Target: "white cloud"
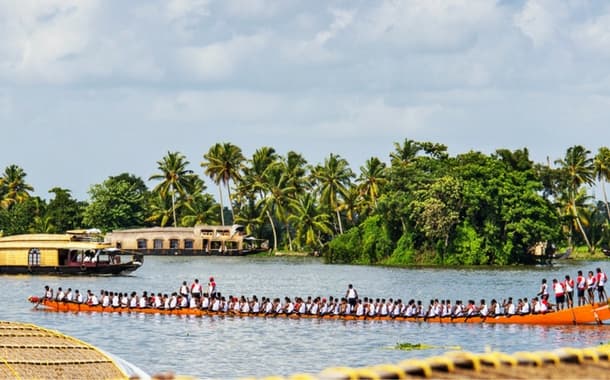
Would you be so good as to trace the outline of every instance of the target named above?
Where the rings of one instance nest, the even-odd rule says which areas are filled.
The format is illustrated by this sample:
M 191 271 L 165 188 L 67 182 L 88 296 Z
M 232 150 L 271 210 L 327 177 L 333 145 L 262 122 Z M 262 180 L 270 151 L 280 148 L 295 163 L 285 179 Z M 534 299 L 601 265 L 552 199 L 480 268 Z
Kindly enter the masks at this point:
M 287 1 L 285 0 L 275 1 L 263 0 L 226 0 L 221 3 L 230 15 L 249 18 L 258 17 L 267 18 L 273 16 Z
M 355 11 L 339 9 L 332 9 L 328 12 L 332 15 L 332 20 L 328 26 L 325 25 L 324 29 L 317 31 L 314 36 L 310 38 L 304 37 L 299 41 L 289 42 L 283 44 L 283 57 L 293 62 L 300 63 L 315 63 L 315 64 L 332 62 L 338 60 L 340 56 L 336 49 L 331 48 L 326 45 L 335 38 L 346 29 L 350 27 L 354 19 Z M 306 14 L 300 14 L 297 18 L 298 24 L 305 27 L 306 29 L 315 28 L 315 22 Z
M 603 54 L 606 58 L 610 56 L 610 13 L 606 13 L 597 16 L 597 17 L 577 26 L 573 32 L 574 41 L 576 45 L 589 53 L 598 54 Z
M 13 76 L 26 81 L 40 80 L 53 83 L 63 82 L 69 80 L 73 77 L 73 68 L 67 62 L 79 57 L 86 49 L 90 42 L 91 26 L 98 4 L 95 0 L 64 0 L 52 1 L 24 0 L 16 2 L 5 2 L 0 4 L 0 18 L 2 22 L 0 28 L 3 37 L 0 46 L 0 57 L 3 69 L 1 75 L 9 78 Z
M 154 121 L 172 122 L 199 123 L 203 125 L 207 123 L 215 124 L 221 121 L 226 122 L 230 120 L 230 124 L 241 123 L 263 123 L 279 113 L 281 102 L 277 96 L 254 92 L 236 91 L 183 91 L 178 93 L 157 96 L 151 106 L 150 119 Z
M 320 122 L 316 126 L 319 132 L 338 139 L 343 137 L 367 139 L 374 137 L 390 137 L 403 134 L 407 135 L 416 133 L 426 125 L 429 117 L 435 113 L 442 111 L 442 107 L 436 104 L 424 105 L 399 105 L 395 106 L 389 105 L 381 98 L 365 98 L 361 99 L 354 98 L 332 105 L 338 108 L 337 119 Z
M 205 16 L 209 15 L 209 0 L 171 0 L 166 3 L 167 16 L 171 21 L 188 17 L 196 17 Z
M 478 32 L 485 30 L 496 22 L 500 14 L 499 10 L 492 2 L 484 0 L 429 0 L 395 1 L 388 0 L 370 11 L 359 20 L 358 38 L 368 43 L 379 43 L 396 47 L 402 47 L 424 52 L 465 50 L 472 45 Z
M 554 39 L 559 32 L 561 27 L 559 23 L 563 17 L 563 6 L 560 2 L 552 0 L 528 0 L 524 5 L 522 10 L 514 16 L 514 22 L 516 27 L 526 36 L 531 40 L 535 47 L 539 47 Z
M 227 41 L 214 43 L 204 46 L 194 46 L 184 47 L 180 49 L 177 56 L 178 64 L 191 75 L 200 80 L 218 80 L 225 79 L 231 76 L 236 69 L 246 69 L 247 61 L 251 59 L 265 47 L 267 42 L 267 37 L 264 33 L 250 36 L 237 36 Z

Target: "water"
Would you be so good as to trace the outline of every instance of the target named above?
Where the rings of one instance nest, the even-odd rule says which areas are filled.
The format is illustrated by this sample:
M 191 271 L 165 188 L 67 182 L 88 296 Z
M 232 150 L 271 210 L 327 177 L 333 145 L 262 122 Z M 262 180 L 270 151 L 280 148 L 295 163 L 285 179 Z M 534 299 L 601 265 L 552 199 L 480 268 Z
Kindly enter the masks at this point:
M 599 266 L 609 272 L 608 262 L 566 262 L 556 266 L 498 269 L 483 268 L 453 269 L 427 268 L 406 269 L 322 264 L 319 260 L 310 258 L 270 258 L 260 257 L 222 258 L 146 257 L 144 266 L 129 277 L 60 277 L 0 276 L 2 286 L 0 319 L 33 323 L 45 327 L 59 330 L 121 357 L 150 373 L 170 371 L 202 378 L 224 379 L 251 376 L 287 375 L 295 373 L 315 373 L 331 366 L 363 366 L 441 354 L 447 351 L 444 347 L 456 345 L 473 352 L 482 352 L 488 348 L 508 352 L 527 350 L 547 350 L 565 346 L 588 347 L 610 340 L 610 326 L 568 326 L 554 327 L 507 325 L 435 324 L 395 322 L 271 319 L 223 317 L 198 317 L 132 314 L 92 313 L 56 313 L 34 310 L 26 300 L 29 295 L 41 295 L 44 285 L 98 292 L 103 289 L 125 292 L 146 290 L 165 293 L 177 291 L 180 283 L 198 278 L 205 284 L 210 275 L 214 276 L 222 294 L 277 297 L 344 295 L 348 283 L 352 283 L 361 296 L 423 299 L 426 304 L 430 298 L 501 300 L 508 297 L 531 297 L 537 293 L 541 277 L 562 279 L 567 273 L 575 277 L 577 270 L 592 270 Z M 432 350 L 407 352 L 388 349 L 398 342 L 421 343 L 440 347 Z

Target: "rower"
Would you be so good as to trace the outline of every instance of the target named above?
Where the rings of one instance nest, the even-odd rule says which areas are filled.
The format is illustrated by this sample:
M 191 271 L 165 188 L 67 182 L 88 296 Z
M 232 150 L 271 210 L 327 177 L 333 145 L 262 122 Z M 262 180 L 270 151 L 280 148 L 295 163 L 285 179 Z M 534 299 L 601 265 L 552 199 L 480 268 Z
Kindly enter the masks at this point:
M 53 289 L 51 288 L 47 285 L 45 285 L 45 289 L 44 296 L 45 299 L 49 299 L 49 300 L 53 299 Z
M 142 295 L 139 300 L 139 304 L 138 307 L 141 308 L 146 308 L 148 305 L 148 293 L 145 291 L 143 291 Z
M 65 294 L 60 286 L 58 289 L 58 291 L 56 297 L 56 301 L 64 301 L 65 295 Z
M 479 315 L 483 317 L 487 317 L 489 314 L 489 310 L 484 299 L 481 299 L 480 302 L 480 307 L 479 305 L 478 311 Z M 495 307 L 497 305 L 497 301 L 496 303 L 494 299 L 491 304 Z M 495 302 L 495 306 L 494 304 Z
M 139 299 L 136 292 L 134 291 L 132 291 L 129 304 L 129 308 L 130 308 L 134 309 L 138 307 Z

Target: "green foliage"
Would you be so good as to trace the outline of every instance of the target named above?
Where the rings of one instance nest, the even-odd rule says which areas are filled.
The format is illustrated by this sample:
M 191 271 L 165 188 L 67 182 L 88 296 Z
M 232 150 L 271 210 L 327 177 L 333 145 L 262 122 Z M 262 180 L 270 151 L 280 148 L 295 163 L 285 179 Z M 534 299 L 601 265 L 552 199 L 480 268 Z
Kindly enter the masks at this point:
M 353 227 L 343 234 L 336 237 L 329 242 L 329 249 L 325 257 L 329 263 L 351 263 L 356 261 L 358 256 L 360 256 L 362 243 L 360 228 L 358 227 Z
M 0 235 L 8 235 L 23 234 L 33 232 L 45 232 L 43 231 L 36 231 L 36 219 L 41 217 L 44 211 L 45 204 L 39 197 L 29 197 L 22 201 L 14 204 L 9 208 L 0 208 Z
M 26 173 L 16 165 L 10 165 L 0 177 L 0 228 L 6 231 L 61 231 L 79 226 L 112 229 L 146 224 L 191 226 L 200 223 L 241 223 L 249 233 L 272 241 L 274 249 L 322 250 L 330 262 L 401 265 L 419 264 L 482 265 L 506 265 L 531 262 L 528 250 L 538 242 L 552 242 L 559 246 L 586 245 L 591 253 L 598 247 L 610 245 L 610 210 L 605 189 L 610 173 L 610 149 L 602 147 L 594 158 L 590 151 L 579 145 L 568 148 L 564 157 L 555 161 L 555 167 L 533 163 L 526 148 L 516 150 L 498 149 L 491 155 L 473 151 L 450 157 L 446 145 L 418 141 L 407 139 L 395 144 L 387 163 L 373 156 L 365 162 L 357 177 L 345 159 L 332 152 L 320 164 L 310 164 L 297 152 L 288 152 L 284 157 L 271 147 L 261 147 L 246 161 L 240 148 L 228 142 L 211 145 L 201 164 L 204 173 L 218 185 L 220 208 L 199 177 L 186 167 L 189 163 L 180 152 L 170 152 L 157 163 L 158 172 L 149 178 L 158 181 L 151 195 L 142 180 L 129 174 L 122 174 L 90 188 L 91 202 L 88 206 L 71 198 L 69 190 L 58 188 L 50 190 L 56 195 L 47 206 L 43 200 L 33 206 L 28 203 L 32 187 L 25 182 Z M 605 201 L 597 204 L 589 190 L 596 180 L 601 184 Z M 227 208 L 221 205 L 225 188 L 230 202 Z
M 475 228 L 470 223 L 466 222 L 456 227 L 455 236 L 452 246 L 452 254 L 447 257 L 446 263 L 449 265 L 457 265 L 464 264 L 469 265 L 488 264 L 484 249 L 484 239 L 480 236 L 478 234 Z
M 358 227 L 352 228 L 345 233 L 333 239 L 329 244 L 329 251 L 328 258 L 330 262 L 337 263 L 376 264 L 388 258 L 391 254 L 394 248 L 392 241 L 390 240 L 381 217 L 377 215 L 368 218 Z
M 450 346 L 437 346 L 420 343 L 398 342 L 393 348 L 393 349 L 405 351 L 421 350 L 436 349 L 440 348 L 444 349 L 453 350 L 461 350 L 462 348 L 456 345 Z
M 147 194 L 142 191 L 142 188 L 137 181 L 132 181 L 123 177 L 120 176 L 116 177 L 110 177 L 101 184 L 92 185 L 89 191 L 91 199 L 91 203 L 86 207 L 83 218 L 83 222 L 85 226 L 98 228 L 105 232 L 110 230 L 123 228 L 127 226 L 140 226 L 144 225 Z
M 84 226 L 82 224 L 84 209 L 87 206 L 85 202 L 80 202 L 72 198 L 70 190 L 56 187 L 48 191 L 54 194 L 54 198 L 49 201 L 44 217 L 39 220 L 39 227 L 36 229 L 40 232 L 61 233 L 74 229 Z
M 393 250 L 393 245 L 388 235 L 384 224 L 380 215 L 376 215 L 366 219 L 361 225 L 362 237 L 361 251 L 357 260 L 356 263 L 361 264 L 375 264 L 380 262 L 390 256 Z
M 386 260 L 382 261 L 383 264 L 388 265 L 409 265 L 416 264 L 416 251 L 413 246 L 412 235 L 408 233 L 404 233 L 397 242 L 395 247 L 391 255 Z

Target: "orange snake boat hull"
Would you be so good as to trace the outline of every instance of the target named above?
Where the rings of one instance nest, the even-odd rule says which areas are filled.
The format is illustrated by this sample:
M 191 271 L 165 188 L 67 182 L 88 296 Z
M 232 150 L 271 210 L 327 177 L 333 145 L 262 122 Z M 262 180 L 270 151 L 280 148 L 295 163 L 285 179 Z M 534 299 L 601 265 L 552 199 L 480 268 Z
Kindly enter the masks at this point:
M 201 317 L 206 316 L 260 317 L 267 318 L 309 318 L 345 320 L 399 321 L 410 322 L 445 323 L 471 323 L 545 325 L 568 325 L 601 324 L 605 321 L 610 319 L 610 310 L 608 304 L 587 305 L 541 314 L 516 315 L 508 316 L 504 315 L 483 317 L 479 316 L 465 317 L 432 317 L 428 318 L 418 317 L 391 317 L 387 316 L 363 317 L 351 315 L 327 315 L 321 316 L 306 314 L 274 314 L 254 313 L 214 312 L 205 310 L 188 308 L 176 309 L 138 308 L 91 306 L 92 305 L 67 302 L 61 302 L 32 296 L 27 299 L 38 306 L 43 306 L 45 310 L 59 312 L 88 312 L 123 313 L 136 313 L 193 316 Z

